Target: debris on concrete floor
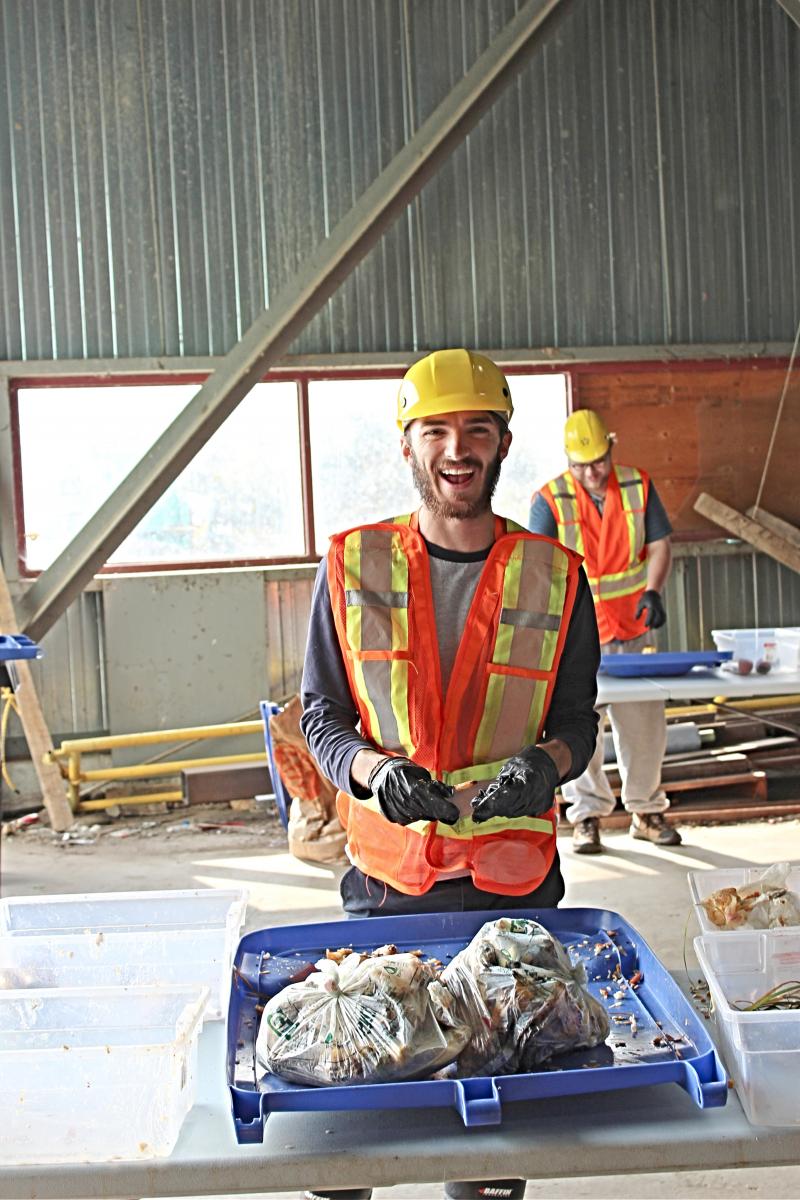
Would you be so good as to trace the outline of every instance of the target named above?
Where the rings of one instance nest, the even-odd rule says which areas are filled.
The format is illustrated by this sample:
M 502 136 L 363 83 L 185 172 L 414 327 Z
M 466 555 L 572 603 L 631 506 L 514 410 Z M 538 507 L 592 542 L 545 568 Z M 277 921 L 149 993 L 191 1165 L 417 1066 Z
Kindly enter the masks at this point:
M 266 847 L 279 847 L 286 844 L 286 834 L 275 810 L 265 807 L 256 812 L 238 807 L 232 809 L 230 801 L 215 805 L 193 806 L 189 815 L 183 807 L 160 813 L 156 816 L 110 816 L 105 812 L 94 813 L 91 821 L 78 821 L 67 831 L 60 833 L 49 828 L 44 810 L 7 821 L 2 823 L 2 837 L 22 836 L 32 842 L 56 844 L 66 847 L 86 847 L 106 839 L 120 840 L 133 838 L 140 839 L 156 837 L 163 840 L 188 837 L 198 834 L 236 835 L 246 841 L 253 840 Z

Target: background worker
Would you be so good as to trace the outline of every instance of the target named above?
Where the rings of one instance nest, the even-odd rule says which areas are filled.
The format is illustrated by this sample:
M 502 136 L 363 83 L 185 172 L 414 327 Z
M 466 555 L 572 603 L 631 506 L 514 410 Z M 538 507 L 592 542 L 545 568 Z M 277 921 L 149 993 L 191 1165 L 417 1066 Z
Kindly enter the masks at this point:
M 583 408 L 570 415 L 565 426 L 565 448 L 570 468 L 534 494 L 529 521 L 531 531 L 556 538 L 583 556 L 595 604 L 602 654 L 638 653 L 653 645 L 653 631 L 665 624 L 666 614 L 661 597 L 671 567 L 670 523 L 650 477 L 641 469 L 612 463 L 613 438 L 598 413 Z M 632 815 L 631 836 L 665 846 L 681 844 L 681 836 L 663 817 L 670 804 L 661 786 L 661 767 L 666 744 L 666 726 L 663 702 L 610 704 L 608 709 L 621 779 L 623 805 Z M 564 783 L 561 790 L 569 805 L 566 816 L 573 826 L 573 851 L 584 854 L 602 852 L 598 819 L 611 813 L 616 803 L 603 768 L 604 750 L 603 722 L 599 722 L 595 750 L 584 774 Z
M 505 376 L 489 359 L 462 349 L 433 352 L 408 370 L 397 397 L 402 452 L 422 501 L 418 511 L 335 535 L 315 582 L 302 687 L 302 730 L 321 769 L 339 788 L 338 809 L 347 831 L 350 868 L 341 881 L 342 904 L 350 916 L 556 906 L 565 892 L 556 847 L 554 792 L 559 782 L 582 773 L 595 745 L 598 644 L 591 595 L 577 554 L 492 513 L 491 498 L 511 441 L 512 401 Z M 508 1180 L 478 1185 L 446 1184 L 448 1196 L 523 1195 L 524 1181 Z

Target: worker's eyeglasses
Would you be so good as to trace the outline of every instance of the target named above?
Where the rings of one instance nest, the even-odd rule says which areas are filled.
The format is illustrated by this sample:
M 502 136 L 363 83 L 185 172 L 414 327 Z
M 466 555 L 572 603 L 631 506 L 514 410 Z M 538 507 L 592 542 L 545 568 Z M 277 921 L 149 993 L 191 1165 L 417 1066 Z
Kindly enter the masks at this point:
M 570 468 L 573 473 L 581 474 L 593 469 L 599 469 L 607 463 L 610 456 L 610 451 L 601 457 L 588 463 L 582 463 L 570 462 Z

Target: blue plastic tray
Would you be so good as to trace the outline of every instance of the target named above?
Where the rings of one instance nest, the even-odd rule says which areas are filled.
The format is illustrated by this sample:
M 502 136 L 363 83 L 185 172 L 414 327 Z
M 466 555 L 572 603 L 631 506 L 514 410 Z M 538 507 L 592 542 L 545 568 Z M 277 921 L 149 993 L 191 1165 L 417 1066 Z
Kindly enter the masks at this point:
M 507 915 L 533 917 L 567 945 L 572 960 L 585 962 L 591 992 L 610 1008 L 611 1033 L 605 1045 L 556 1057 L 536 1072 L 506 1076 L 368 1084 L 312 1088 L 291 1084 L 271 1075 L 256 1084 L 255 1045 L 262 1003 L 290 983 L 306 977 L 327 948 L 349 947 L 366 951 L 388 942 L 403 950 L 418 949 L 447 963 L 485 922 L 506 914 L 501 911 L 414 915 L 279 927 L 252 932 L 242 939 L 236 954 L 228 1018 L 227 1073 L 236 1137 L 240 1143 L 262 1142 L 265 1119 L 273 1112 L 432 1107 L 455 1107 L 468 1127 L 496 1124 L 502 1121 L 502 1103 L 673 1082 L 683 1087 L 701 1108 L 723 1106 L 727 1097 L 727 1077 L 703 1023 L 667 971 L 636 931 L 615 912 L 586 908 L 514 911 Z M 644 978 L 636 991 L 628 988 L 623 1002 L 600 994 L 618 964 L 628 980 L 638 969 Z M 629 1026 L 612 1018 L 635 1012 L 639 1030 L 634 1038 Z
M 40 658 L 42 654 L 41 647 L 26 636 L 19 633 L 12 635 L 0 635 L 0 661 Z
M 642 654 L 601 655 L 600 673 L 622 677 L 641 676 L 645 677 L 662 676 L 678 676 L 688 674 L 695 666 L 714 667 L 731 658 L 733 653 L 729 651 L 688 651 Z

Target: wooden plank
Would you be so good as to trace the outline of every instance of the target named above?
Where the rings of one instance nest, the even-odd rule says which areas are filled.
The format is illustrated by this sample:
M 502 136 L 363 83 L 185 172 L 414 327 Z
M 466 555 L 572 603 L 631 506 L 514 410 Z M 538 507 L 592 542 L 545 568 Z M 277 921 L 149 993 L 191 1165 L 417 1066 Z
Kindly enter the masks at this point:
M 766 801 L 767 797 L 767 779 L 762 771 L 737 774 L 713 776 L 664 782 L 665 789 L 670 793 L 680 791 L 702 791 L 708 788 L 743 786 L 750 790 L 755 799 Z
M 696 499 L 694 505 L 695 510 L 737 537 L 742 539 L 794 571 L 800 572 L 800 549 L 784 538 L 719 501 L 704 491 Z
M 42 798 L 53 829 L 59 832 L 69 829 L 75 821 L 60 771 L 57 765 L 45 762 L 45 755 L 53 750 L 53 743 L 42 712 L 29 664 L 24 659 L 13 663 L 17 680 L 15 691 L 18 712 L 42 794 Z M 20 631 L 6 577 L 0 565 L 0 630 L 8 635 Z
M 198 768 L 190 768 L 180 771 L 184 796 L 190 805 L 204 804 L 243 799 L 251 799 L 258 795 L 273 791 L 269 770 L 266 764 L 232 764 Z
M 752 506 L 746 510 L 746 516 L 755 521 L 767 529 L 777 534 L 796 547 L 800 548 L 800 528 L 776 516 L 764 509 L 756 506 Z

